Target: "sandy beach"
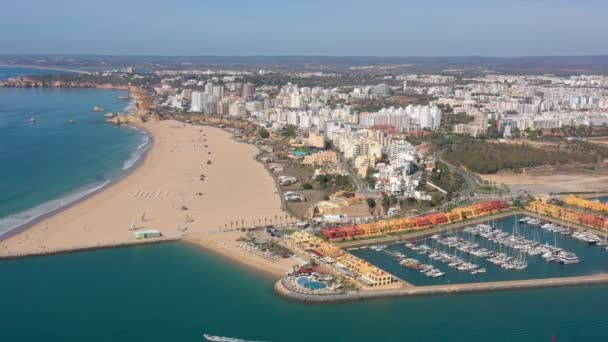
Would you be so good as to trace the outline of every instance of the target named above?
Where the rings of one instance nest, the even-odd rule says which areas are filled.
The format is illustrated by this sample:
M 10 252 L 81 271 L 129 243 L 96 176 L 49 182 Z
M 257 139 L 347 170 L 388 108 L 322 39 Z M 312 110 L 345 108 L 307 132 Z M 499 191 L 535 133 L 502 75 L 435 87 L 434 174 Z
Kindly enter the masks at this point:
M 155 229 L 161 231 L 165 239 L 182 238 L 259 269 L 278 275 L 290 270 L 295 263 L 293 258 L 272 262 L 238 248 L 235 243 L 236 238 L 246 233 L 234 231 L 243 225 L 247 227 L 254 223 L 280 215 L 284 217 L 279 196 L 274 181 L 261 164 L 253 160 L 258 151 L 254 146 L 234 141 L 229 133 L 217 128 L 187 125 L 176 121 L 149 121 L 140 126 L 152 135 L 154 143 L 142 164 L 129 175 L 91 197 L 45 219 L 18 234 L 0 242 L 0 257 L 35 254 L 43 254 L 59 251 L 134 243 L 141 241 L 135 239 L 132 228 L 139 230 Z

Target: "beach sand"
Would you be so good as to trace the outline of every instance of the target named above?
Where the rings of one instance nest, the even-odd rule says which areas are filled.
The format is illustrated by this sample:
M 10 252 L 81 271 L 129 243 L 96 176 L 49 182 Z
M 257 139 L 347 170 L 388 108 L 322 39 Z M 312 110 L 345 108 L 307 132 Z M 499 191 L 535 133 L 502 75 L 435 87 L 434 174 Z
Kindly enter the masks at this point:
M 137 242 L 130 228 L 132 224 L 139 230 L 155 229 L 161 231 L 165 239 L 183 238 L 260 269 L 278 275 L 290 270 L 295 263 L 293 259 L 285 259 L 275 263 L 252 254 L 237 247 L 235 240 L 244 233 L 233 231 L 242 226 L 248 227 L 279 215 L 285 217 L 274 181 L 261 164 L 253 160 L 258 151 L 254 146 L 234 141 L 229 133 L 217 128 L 187 125 L 174 121 L 149 121 L 140 126 L 152 135 L 154 143 L 142 164 L 129 175 L 91 197 L 41 221 L 18 234 L 0 242 L 0 257 L 30 254 L 44 254 L 59 251 L 106 246 Z

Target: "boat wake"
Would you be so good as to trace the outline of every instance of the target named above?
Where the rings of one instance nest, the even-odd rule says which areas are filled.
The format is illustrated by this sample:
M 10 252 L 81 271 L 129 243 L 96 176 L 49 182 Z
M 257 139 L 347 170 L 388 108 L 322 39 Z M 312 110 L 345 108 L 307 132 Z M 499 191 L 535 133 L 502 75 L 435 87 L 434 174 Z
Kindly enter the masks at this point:
M 204 336 L 205 340 L 209 341 L 218 342 L 265 342 L 263 341 L 258 341 L 250 340 L 235 338 L 228 337 L 216 336 L 206 334 L 202 335 Z
M 44 215 L 68 205 L 88 195 L 101 189 L 110 183 L 109 180 L 100 184 L 98 183 L 75 191 L 63 197 L 45 202 L 27 210 L 0 219 L 0 237 L 14 229 L 22 225 L 30 222 Z

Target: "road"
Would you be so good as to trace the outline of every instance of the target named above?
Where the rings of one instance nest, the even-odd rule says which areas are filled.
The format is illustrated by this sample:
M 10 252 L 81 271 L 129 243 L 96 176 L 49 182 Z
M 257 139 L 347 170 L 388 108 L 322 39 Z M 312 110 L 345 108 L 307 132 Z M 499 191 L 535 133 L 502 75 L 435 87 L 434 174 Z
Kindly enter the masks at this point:
M 353 180 L 357 187 L 356 193 L 362 196 L 367 197 L 373 197 L 377 196 L 379 192 L 376 190 L 371 190 L 368 185 L 365 181 L 361 179 L 358 174 L 354 173 L 352 169 L 344 162 L 340 163 L 341 168 L 345 170 Z
M 476 185 L 480 186 L 481 185 L 479 181 L 476 177 L 472 176 L 466 171 L 463 170 L 459 167 L 457 167 L 449 163 L 442 158 L 441 153 L 435 152 L 434 157 L 439 161 L 446 165 L 451 171 L 456 173 L 460 175 L 465 181 L 465 183 L 461 192 L 473 190 L 474 186 Z

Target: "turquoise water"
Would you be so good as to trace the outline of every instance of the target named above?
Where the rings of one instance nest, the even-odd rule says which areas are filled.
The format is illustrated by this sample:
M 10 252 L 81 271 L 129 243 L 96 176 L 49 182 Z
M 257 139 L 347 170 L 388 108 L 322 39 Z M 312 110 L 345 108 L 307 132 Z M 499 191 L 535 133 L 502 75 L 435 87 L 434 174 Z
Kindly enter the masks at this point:
M 559 263 L 551 263 L 546 261 L 540 256 L 525 256 L 529 266 L 524 270 L 505 270 L 491 263 L 484 258 L 475 257 L 458 251 L 454 248 L 444 246 L 431 239 L 419 243 L 425 243 L 431 247 L 455 254 L 467 261 L 475 263 L 486 269 L 488 273 L 483 273 L 472 275 L 470 273 L 456 270 L 437 260 L 433 260 L 426 255 L 421 254 L 405 247 L 403 243 L 389 245 L 388 250 L 401 252 L 408 257 L 414 258 L 424 263 L 434 265 L 447 275 L 437 278 L 428 278 L 417 270 L 405 268 L 385 253 L 368 249 L 352 250 L 352 254 L 367 260 L 379 267 L 415 285 L 431 285 L 459 283 L 518 280 L 525 279 L 582 276 L 608 272 L 608 252 L 603 247 L 592 245 L 576 240 L 570 236 L 552 233 L 541 228 L 531 228 L 524 225 L 518 225 L 519 234 L 529 239 L 557 246 L 577 255 L 581 261 L 579 264 L 564 265 Z M 457 234 L 465 239 L 477 242 L 482 247 L 496 251 L 501 251 L 498 244 L 491 243 L 486 239 L 479 237 L 472 237 L 461 232 Z M 517 217 L 513 216 L 495 221 L 496 227 L 512 234 Z M 501 252 L 506 252 L 510 255 L 517 255 L 512 248 L 503 248 Z
M 479 341 L 551 341 L 551 335 L 558 341 L 605 341 L 608 334 L 608 318 L 605 313 L 608 306 L 607 286 L 441 296 L 384 299 L 342 304 L 312 305 L 287 301 L 276 296 L 271 289 L 274 280 L 227 262 L 194 246 L 174 243 L 170 244 L 134 247 L 0 262 L 0 316 L 2 341 L 149 341 L 201 341 L 202 333 L 267 341 Z
M 104 123 L 103 113 L 93 112 L 91 107 L 102 106 L 108 111 L 116 112 L 128 110 L 129 103 L 118 100 L 117 96 L 126 94 L 122 91 L 93 89 L 12 89 L 0 89 L 0 235 L 23 223 L 77 199 L 117 178 L 133 165 L 147 147 L 147 136 L 141 131 L 125 127 L 117 127 Z M 36 123 L 29 122 L 31 117 L 36 117 Z M 76 124 L 69 124 L 68 120 L 74 120 Z

